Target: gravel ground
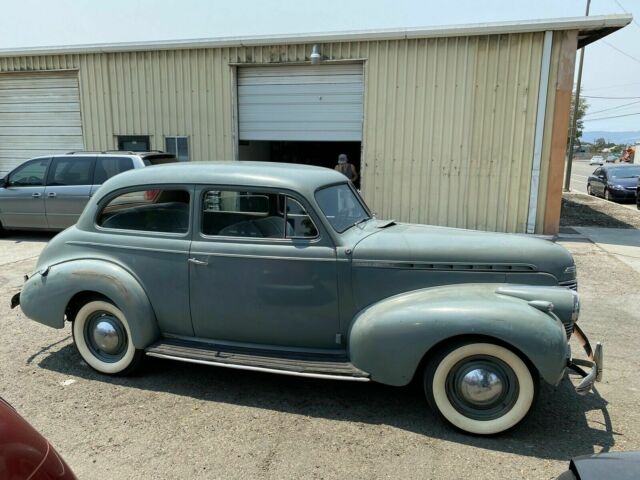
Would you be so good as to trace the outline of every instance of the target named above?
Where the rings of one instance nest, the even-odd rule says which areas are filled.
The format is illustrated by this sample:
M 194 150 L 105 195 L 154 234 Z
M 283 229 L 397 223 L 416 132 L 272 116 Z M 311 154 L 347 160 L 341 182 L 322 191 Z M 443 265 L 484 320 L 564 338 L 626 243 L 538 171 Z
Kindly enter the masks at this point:
M 561 226 L 582 226 L 616 228 L 640 228 L 640 211 L 625 207 L 620 204 L 608 201 L 600 198 L 579 193 L 564 193 L 563 196 L 561 214 Z
M 583 307 L 581 323 L 590 338 L 605 341 L 605 376 L 596 393 L 579 398 L 567 380 L 556 388 L 543 386 L 537 406 L 523 423 L 510 432 L 490 439 L 459 434 L 437 420 L 427 407 L 419 387 L 395 388 L 372 384 L 323 381 L 253 373 L 150 359 L 141 375 L 128 378 L 112 378 L 96 374 L 81 361 L 72 344 L 69 329 L 54 330 L 26 319 L 19 309 L 9 310 L 9 297 L 20 288 L 22 275 L 34 267 L 36 255 L 48 237 L 22 236 L 0 240 L 0 314 L 4 324 L 0 353 L 0 394 L 53 443 L 81 479 L 337 478 L 366 479 L 388 478 L 551 479 L 561 473 L 571 456 L 596 452 L 640 449 L 640 393 L 636 378 L 640 294 L 628 286 L 640 284 L 639 274 L 589 242 L 564 243 L 576 257 Z

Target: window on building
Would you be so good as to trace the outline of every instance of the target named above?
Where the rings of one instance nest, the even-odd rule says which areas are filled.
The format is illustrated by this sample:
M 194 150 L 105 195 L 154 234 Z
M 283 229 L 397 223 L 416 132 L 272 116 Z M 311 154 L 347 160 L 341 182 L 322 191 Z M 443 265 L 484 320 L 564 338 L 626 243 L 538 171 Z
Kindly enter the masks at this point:
M 211 190 L 204 195 L 202 210 L 202 233 L 206 235 L 259 238 L 312 238 L 317 236 L 318 232 L 312 220 L 302 205 L 294 199 L 283 194 L 240 191 L 233 191 Z
M 92 185 L 93 170 L 95 161 L 95 157 L 86 157 L 72 156 L 70 157 L 62 157 L 54 158 L 51 170 L 48 175 L 48 185 L 53 186 Z
M 165 139 L 165 151 L 174 154 L 179 161 L 189 161 L 188 137 L 184 136 L 166 136 Z
M 150 137 L 141 135 L 136 136 L 130 135 L 124 136 L 117 136 L 118 150 L 125 151 L 150 151 Z
M 98 215 L 97 224 L 105 228 L 168 233 L 187 233 L 189 224 L 189 192 L 182 190 L 155 190 L 140 190 L 123 194 L 111 199 Z

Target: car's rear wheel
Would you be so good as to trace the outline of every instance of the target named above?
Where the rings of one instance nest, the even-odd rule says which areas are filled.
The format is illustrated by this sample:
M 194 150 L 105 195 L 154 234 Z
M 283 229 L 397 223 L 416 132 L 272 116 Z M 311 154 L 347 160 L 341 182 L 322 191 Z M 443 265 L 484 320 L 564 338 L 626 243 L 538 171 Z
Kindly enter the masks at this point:
M 132 373 L 139 365 L 143 357 L 143 351 L 136 349 L 131 340 L 131 334 L 128 321 L 123 312 L 110 302 L 103 300 L 92 300 L 81 307 L 75 316 L 72 329 L 75 346 L 82 357 L 91 367 L 101 373 L 115 375 L 124 375 Z
M 439 351 L 428 363 L 424 371 L 424 390 L 430 406 L 448 422 L 466 432 L 483 435 L 495 434 L 510 429 L 519 423 L 529 412 L 537 395 L 538 384 L 537 377 L 516 353 L 500 345 L 482 342 L 457 342 Z

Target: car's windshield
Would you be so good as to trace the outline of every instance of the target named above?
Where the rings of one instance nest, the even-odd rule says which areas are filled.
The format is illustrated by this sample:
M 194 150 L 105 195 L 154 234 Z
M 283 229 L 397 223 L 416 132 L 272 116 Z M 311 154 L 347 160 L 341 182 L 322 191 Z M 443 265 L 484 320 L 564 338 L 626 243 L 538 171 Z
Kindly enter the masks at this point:
M 613 179 L 632 178 L 640 176 L 640 166 L 636 167 L 621 168 L 611 171 L 611 176 Z
M 344 183 L 324 188 L 317 191 L 315 195 L 317 201 L 322 211 L 334 229 L 340 234 L 353 226 L 371 218 L 366 208 L 361 200 L 347 183 Z

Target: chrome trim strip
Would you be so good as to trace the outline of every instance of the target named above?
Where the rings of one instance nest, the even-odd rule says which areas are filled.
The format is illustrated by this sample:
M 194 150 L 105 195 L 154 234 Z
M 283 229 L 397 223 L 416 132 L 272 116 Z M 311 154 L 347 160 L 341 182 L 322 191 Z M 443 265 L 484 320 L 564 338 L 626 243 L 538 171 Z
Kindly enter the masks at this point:
M 106 247 L 125 249 L 131 250 L 148 251 L 166 253 L 188 254 L 189 252 L 185 250 L 162 249 L 156 248 L 125 245 L 109 244 L 96 242 L 78 241 L 74 240 L 70 240 L 65 243 L 71 245 L 87 246 Z
M 287 257 L 283 256 L 261 255 L 242 254 L 230 253 L 207 252 L 195 251 L 191 251 L 192 255 L 214 256 L 221 257 L 244 258 L 258 259 L 281 260 L 315 261 L 334 262 L 336 261 L 336 258 L 328 258 L 306 257 Z
M 538 271 L 534 264 L 507 264 L 485 263 L 444 262 L 424 262 L 402 261 L 370 260 L 353 260 L 353 267 L 388 268 L 418 269 L 472 272 L 493 272 L 526 273 Z
M 348 381 L 369 382 L 371 378 L 365 377 L 353 377 L 327 374 L 305 373 L 274 369 L 263 367 L 257 367 L 226 363 L 211 362 L 203 360 L 194 359 L 169 355 L 151 352 L 146 352 L 146 355 L 160 358 L 180 361 L 211 366 L 225 367 L 233 369 L 253 371 L 286 375 L 311 378 Z

